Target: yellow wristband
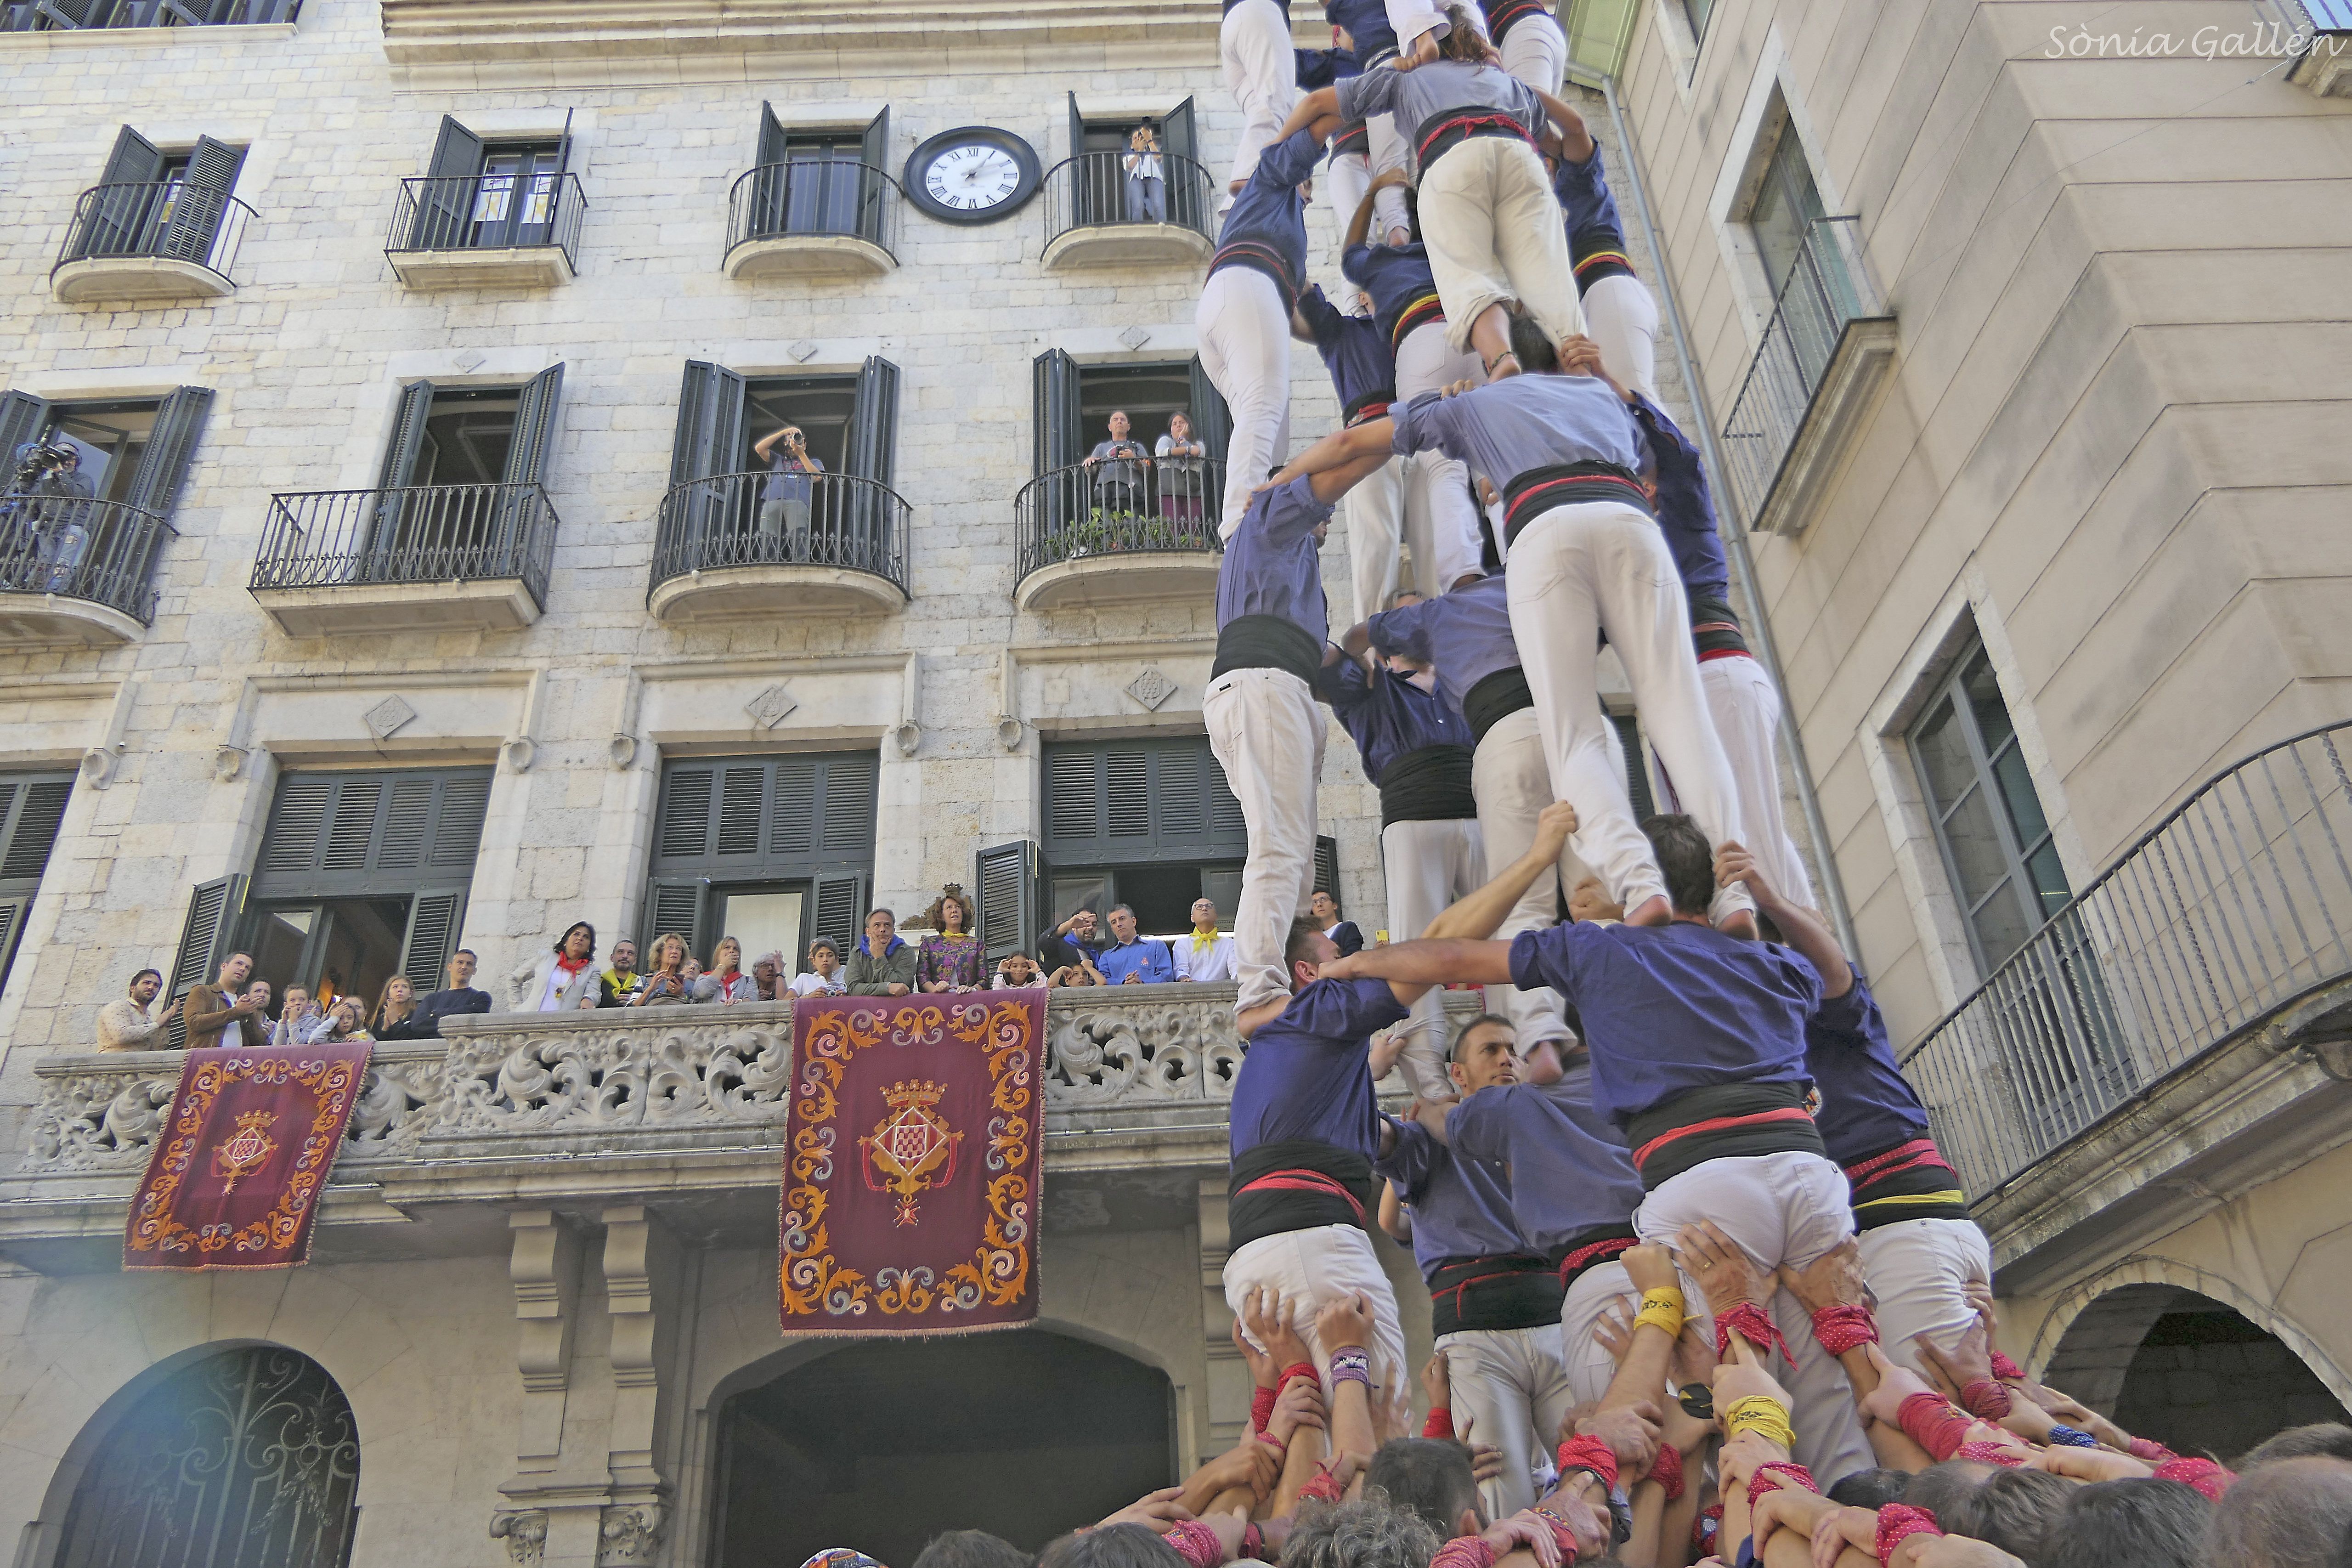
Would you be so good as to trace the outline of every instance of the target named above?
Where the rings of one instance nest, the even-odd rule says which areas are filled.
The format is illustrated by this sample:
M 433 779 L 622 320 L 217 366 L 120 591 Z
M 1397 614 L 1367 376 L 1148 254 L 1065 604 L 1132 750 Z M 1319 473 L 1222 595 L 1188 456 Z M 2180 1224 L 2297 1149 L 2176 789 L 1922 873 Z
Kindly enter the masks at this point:
M 1751 1431 L 1786 1450 L 1793 1447 L 1793 1433 L 1787 1407 L 1780 1401 L 1767 1395 L 1750 1395 L 1733 1402 L 1722 1417 L 1726 1436 L 1735 1436 L 1743 1431 Z
M 1671 1340 L 1678 1337 L 1685 1317 L 1685 1299 L 1679 1289 L 1666 1288 L 1645 1292 L 1633 1323 L 1636 1329 L 1645 1325 L 1661 1329 Z

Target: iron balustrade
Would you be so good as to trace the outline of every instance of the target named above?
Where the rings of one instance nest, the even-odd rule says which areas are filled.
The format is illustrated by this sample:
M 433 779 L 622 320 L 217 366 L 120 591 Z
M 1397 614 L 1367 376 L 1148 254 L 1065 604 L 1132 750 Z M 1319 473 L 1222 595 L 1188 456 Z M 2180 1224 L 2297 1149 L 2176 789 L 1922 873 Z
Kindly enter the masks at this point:
M 123 503 L 52 495 L 17 493 L 0 498 L 0 593 L 54 595 L 103 605 L 151 625 L 158 595 L 149 582 L 162 542 L 177 534 L 160 513 Z
M 554 247 L 576 267 L 577 243 L 586 205 L 576 176 L 567 174 L 482 174 L 474 175 L 403 178 L 386 248 L 387 254 L 424 251 Z
M 842 236 L 866 240 L 896 258 L 900 187 L 887 173 L 862 163 L 824 158 L 796 158 L 756 167 L 738 177 L 730 190 L 728 235 L 729 254 L 742 244 L 794 236 Z
M 778 565 L 835 566 L 881 577 L 908 595 L 909 508 L 893 489 L 873 479 L 831 472 L 799 476 L 747 471 L 687 481 L 670 488 L 660 509 L 648 595 L 673 578 L 698 572 Z M 772 480 L 782 480 L 789 493 L 771 501 L 763 496 Z
M 1072 464 L 1037 476 L 1016 495 L 1015 505 L 1021 579 L 1061 562 L 1095 556 L 1144 552 L 1222 552 L 1218 532 L 1226 467 L 1215 458 L 1153 458 Z
M 1724 426 L 1724 455 L 1733 486 L 1751 523 L 1759 516 L 1846 327 L 1853 320 L 1882 315 L 1885 307 L 1870 285 L 1861 252 L 1859 217 L 1848 216 L 1813 220 L 1775 300 L 1775 309 Z
M 1147 187 L 1130 188 L 1122 151 L 1082 153 L 1053 167 L 1044 179 L 1046 245 L 1075 229 L 1126 225 L 1170 223 L 1212 239 L 1218 188 L 1209 171 L 1191 158 L 1156 153 L 1164 174 L 1156 199 Z
M 363 584 L 433 584 L 520 579 L 543 611 L 558 517 L 541 484 L 433 486 L 275 495 L 249 586 L 254 590 L 327 588 Z
M 222 191 L 170 181 L 157 183 L 102 184 L 82 192 L 51 275 L 72 263 L 109 258 L 162 258 L 194 263 L 232 282 L 230 269 L 253 208 Z
M 7 0 L 0 5 L 0 31 L 123 29 L 147 27 L 290 23 L 299 16 L 299 0 Z
M 1929 1110 L 1938 1143 L 1972 1195 L 1999 1187 L 2152 1085 L 2312 991 L 2352 974 L 2352 788 L 2343 752 L 2352 722 L 2316 729 L 2253 754 L 2202 785 L 2051 920 L 1902 1058 Z

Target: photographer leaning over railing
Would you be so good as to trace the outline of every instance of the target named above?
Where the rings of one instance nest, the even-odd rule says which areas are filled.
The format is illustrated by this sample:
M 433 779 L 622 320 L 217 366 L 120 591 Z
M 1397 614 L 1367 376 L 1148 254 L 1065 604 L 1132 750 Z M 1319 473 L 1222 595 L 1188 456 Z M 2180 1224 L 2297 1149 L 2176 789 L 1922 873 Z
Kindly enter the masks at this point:
M 16 467 L 5 499 L 0 504 L 0 586 L 35 592 L 63 592 L 87 549 L 94 487 L 90 479 L 79 471 L 82 455 L 76 445 L 53 431 L 46 437 L 20 445 L 15 454 Z

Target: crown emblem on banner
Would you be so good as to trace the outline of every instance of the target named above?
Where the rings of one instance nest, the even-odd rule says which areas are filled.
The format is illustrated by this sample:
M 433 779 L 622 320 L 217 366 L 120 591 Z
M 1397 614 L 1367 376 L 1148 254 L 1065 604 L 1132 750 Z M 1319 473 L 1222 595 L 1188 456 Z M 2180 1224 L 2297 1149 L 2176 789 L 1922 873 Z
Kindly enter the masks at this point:
M 882 1092 L 887 1111 L 870 1136 L 857 1140 L 865 1158 L 864 1173 L 869 1190 L 895 1194 L 894 1226 L 911 1226 L 920 1223 L 916 1199 L 920 1193 L 946 1184 L 952 1177 L 962 1133 L 952 1130 L 934 1108 L 947 1096 L 947 1087 L 929 1080 L 901 1080 Z
M 222 1189 L 223 1195 L 234 1191 L 235 1184 L 270 1159 L 279 1145 L 266 1133 L 278 1119 L 274 1111 L 256 1110 L 241 1114 L 236 1118 L 236 1131 L 214 1149 L 212 1161 L 213 1173 L 225 1178 Z

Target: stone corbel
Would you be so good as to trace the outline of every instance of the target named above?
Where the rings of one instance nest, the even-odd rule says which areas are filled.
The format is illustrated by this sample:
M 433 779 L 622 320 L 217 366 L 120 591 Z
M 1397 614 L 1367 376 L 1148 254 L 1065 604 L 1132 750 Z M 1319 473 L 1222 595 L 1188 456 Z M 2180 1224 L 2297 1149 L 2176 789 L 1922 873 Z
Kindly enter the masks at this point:
M 607 748 L 612 767 L 616 771 L 625 771 L 634 765 L 642 748 L 635 732 L 643 688 L 642 679 L 633 668 L 625 671 L 615 724 Z
M 519 1564 L 537 1563 L 543 1560 L 549 1517 L 544 1510 L 502 1510 L 493 1514 L 488 1530 L 491 1539 L 504 1541 L 509 1559 Z
M 612 1500 L 601 1515 L 598 1568 L 635 1568 L 656 1562 L 667 1517 L 670 1485 L 655 1462 L 663 1447 L 661 1389 L 677 1336 L 677 1293 L 682 1272 L 679 1244 L 671 1229 L 641 1205 L 605 1209 L 603 1267 L 611 1327 L 609 1357 L 614 1387 L 608 1458 Z
M 519 731 L 503 742 L 499 750 L 502 759 L 512 773 L 522 773 L 529 770 L 536 757 L 535 731 L 541 727 L 547 679 L 545 669 L 536 669 L 531 672 L 527 685 Z
M 1000 714 L 995 731 L 999 744 L 1007 752 L 1017 752 L 1025 739 L 1027 727 L 1019 715 L 1018 689 L 1018 662 L 1013 649 L 1009 645 L 1000 653 Z
M 526 1474 L 551 1472 L 560 1453 L 580 1268 L 580 1240 L 575 1231 L 551 1210 L 527 1210 L 509 1215 L 512 1243 L 509 1269 L 519 1329 L 518 1367 L 525 1391 L 517 1451 L 519 1470 Z
M 224 742 L 216 747 L 214 761 L 215 778 L 223 783 L 232 782 L 241 773 L 252 753 L 247 749 Z
M 230 710 L 225 730 L 216 744 L 214 758 L 214 775 L 218 782 L 229 784 L 240 776 L 257 750 L 249 743 L 249 731 L 257 694 L 255 684 L 249 677 L 243 684 L 236 702 Z
M 921 732 L 918 720 L 920 656 L 911 651 L 907 657 L 902 680 L 901 706 L 899 721 L 889 732 L 902 757 L 912 758 L 920 745 Z
M 127 677 L 116 688 L 103 741 L 85 752 L 79 763 L 83 778 L 91 787 L 103 790 L 111 783 L 126 747 L 126 737 L 134 694 L 133 681 Z

